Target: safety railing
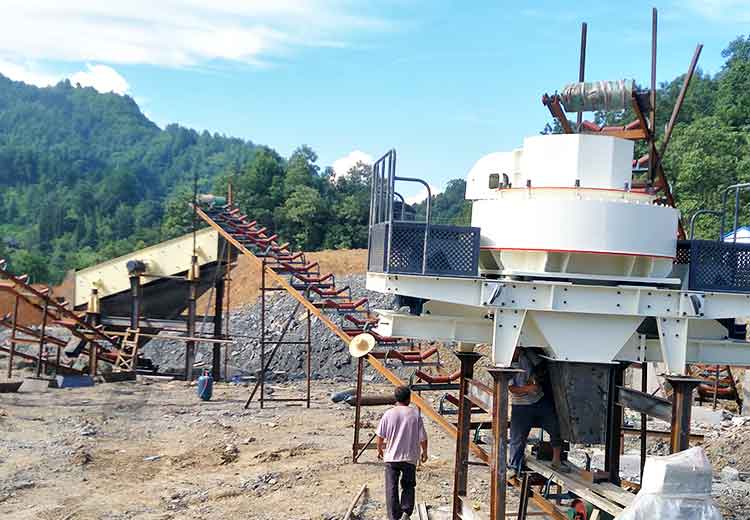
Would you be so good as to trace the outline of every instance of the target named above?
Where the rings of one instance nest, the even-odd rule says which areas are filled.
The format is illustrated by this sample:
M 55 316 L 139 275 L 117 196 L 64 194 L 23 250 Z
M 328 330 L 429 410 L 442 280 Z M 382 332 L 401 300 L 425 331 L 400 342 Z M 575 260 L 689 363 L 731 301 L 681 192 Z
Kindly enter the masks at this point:
M 479 242 L 480 238 L 479 228 L 437 224 L 431 223 L 432 195 L 429 184 L 422 179 L 396 176 L 396 151 L 391 150 L 374 163 L 371 185 L 370 223 L 368 241 L 368 270 L 372 272 L 470 277 L 478 275 Z M 404 198 L 394 190 L 396 182 L 418 183 L 424 186 L 427 195 L 424 221 L 405 220 L 406 206 Z M 400 213 L 400 219 L 395 218 L 396 213 Z

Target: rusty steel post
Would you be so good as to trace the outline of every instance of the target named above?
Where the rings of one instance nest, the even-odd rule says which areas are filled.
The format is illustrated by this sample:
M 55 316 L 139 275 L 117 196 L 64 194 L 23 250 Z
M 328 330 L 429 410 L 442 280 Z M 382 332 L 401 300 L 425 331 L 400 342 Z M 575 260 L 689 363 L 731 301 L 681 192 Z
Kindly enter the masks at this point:
M 714 393 L 712 407 L 714 411 L 717 409 L 718 403 L 718 394 L 720 374 L 720 365 L 715 365 L 715 378 L 713 390 Z
M 46 348 L 45 340 L 46 336 L 46 330 L 48 318 L 49 305 L 49 301 L 45 299 L 43 308 L 42 319 L 39 342 L 38 355 L 35 374 L 37 378 L 41 377 L 42 372 L 43 354 Z M 44 371 L 46 374 L 47 365 Z
M 608 410 L 604 468 L 609 474 L 609 481 L 619 486 L 620 480 L 620 460 L 622 441 L 622 429 L 623 407 L 617 404 L 618 387 L 623 386 L 624 378 L 624 366 L 620 364 L 611 367 L 608 397 Z
M 581 42 L 580 49 L 579 72 L 579 76 L 578 81 L 582 83 L 585 79 L 586 46 L 587 44 L 587 23 L 583 21 L 581 28 Z M 580 132 L 583 118 L 583 112 L 577 112 L 577 131 Z
M 98 366 L 98 352 L 99 346 L 97 342 L 91 341 L 89 344 L 89 374 L 92 378 L 96 376 Z M 88 323 L 95 327 L 98 325 L 99 319 L 99 313 L 87 312 L 86 318 Z
M 352 462 L 356 464 L 358 460 L 359 450 L 359 437 L 360 431 L 361 409 L 363 379 L 364 367 L 364 357 L 359 357 L 357 360 L 357 370 L 355 396 L 355 411 L 354 432 L 354 436 L 352 450 Z
M 265 323 L 266 303 L 265 299 L 266 287 L 266 260 L 264 256 L 262 263 L 261 276 L 261 285 L 260 289 L 261 297 L 261 330 L 260 341 L 261 353 L 260 362 L 261 368 L 259 376 L 260 393 L 259 402 L 260 409 L 264 409 L 265 389 L 265 348 L 266 328 Z
M 311 360 L 312 356 L 311 324 L 311 314 L 308 308 L 307 313 L 307 339 L 306 343 L 307 349 L 307 379 L 306 406 L 309 410 L 311 401 L 311 388 L 312 366 Z
M 508 416 L 509 410 L 509 392 L 508 387 L 512 377 L 518 373 L 518 369 L 494 368 L 488 369 L 493 378 L 492 430 L 494 440 L 492 450 L 492 456 L 490 461 L 491 475 L 490 500 L 490 520 L 502 520 L 506 517 L 507 463 L 508 438 L 509 422 Z
M 215 338 L 220 338 L 222 334 L 223 308 L 223 304 L 225 285 L 223 275 L 217 278 L 215 285 L 215 300 L 213 324 L 213 334 Z M 219 380 L 221 376 L 221 343 L 214 343 L 212 357 L 212 376 L 215 381 Z M 227 375 L 225 371 L 224 377 L 227 379 Z
M 456 448 L 453 495 L 453 519 L 460 519 L 461 507 L 461 497 L 465 496 L 467 491 L 469 446 L 470 441 L 471 415 L 472 403 L 466 399 L 468 384 L 468 380 L 473 378 L 475 363 L 480 359 L 481 354 L 474 352 L 460 352 L 455 353 L 461 363 L 460 372 L 459 399 L 459 406 L 457 424 Z
M 687 376 L 666 376 L 666 379 L 672 387 L 673 391 L 672 400 L 672 412 L 670 446 L 670 452 L 674 453 L 685 450 L 689 448 L 689 444 L 691 421 L 691 415 L 693 391 L 701 382 L 702 380 Z
M 138 329 L 140 320 L 141 310 L 142 289 L 141 287 L 139 275 L 132 275 L 130 278 L 131 294 L 130 292 L 131 302 L 131 307 L 130 328 L 134 330 Z
M 17 293 L 14 301 L 12 321 L 11 336 L 9 358 L 7 372 L 7 378 L 12 379 L 13 364 L 15 355 L 15 351 L 16 343 L 15 341 L 17 329 L 18 314 L 19 310 L 20 297 Z
M 231 252 L 233 247 L 231 244 L 227 244 L 226 271 L 225 270 L 226 284 L 226 308 L 225 327 L 224 325 L 226 339 L 230 337 L 230 309 L 231 301 L 230 303 L 231 295 Z M 229 372 L 228 368 L 229 358 L 231 348 L 230 344 L 226 344 L 224 348 L 224 373 L 227 380 L 229 379 Z

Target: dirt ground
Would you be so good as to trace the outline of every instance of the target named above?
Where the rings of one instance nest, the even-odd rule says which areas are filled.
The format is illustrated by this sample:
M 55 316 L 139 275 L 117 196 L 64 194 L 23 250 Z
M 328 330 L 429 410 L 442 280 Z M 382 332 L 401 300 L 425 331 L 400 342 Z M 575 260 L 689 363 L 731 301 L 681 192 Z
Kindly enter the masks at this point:
M 247 411 L 242 407 L 248 388 L 221 383 L 216 385 L 212 402 L 200 402 L 193 387 L 177 381 L 145 384 L 141 382 L 101 384 L 93 388 L 53 390 L 43 393 L 2 394 L 0 398 L 0 518 L 60 520 L 97 519 L 340 519 L 360 487 L 367 483 L 371 494 L 357 519 L 384 519 L 382 465 L 375 460 L 375 451 L 367 451 L 358 465 L 350 464 L 354 409 L 330 402 L 329 394 L 342 389 L 341 383 L 314 381 L 312 406 L 309 410 L 286 403 L 269 403 L 263 411 L 254 402 Z M 431 457 L 418 471 L 418 500 L 437 507 L 448 503 L 452 487 L 453 442 L 430 421 L 425 421 L 431 441 Z M 489 475 L 485 469 L 476 469 L 469 483 L 478 503 L 486 497 Z M 273 385 L 275 397 L 300 396 L 302 384 Z M 368 436 L 383 409 L 367 410 Z

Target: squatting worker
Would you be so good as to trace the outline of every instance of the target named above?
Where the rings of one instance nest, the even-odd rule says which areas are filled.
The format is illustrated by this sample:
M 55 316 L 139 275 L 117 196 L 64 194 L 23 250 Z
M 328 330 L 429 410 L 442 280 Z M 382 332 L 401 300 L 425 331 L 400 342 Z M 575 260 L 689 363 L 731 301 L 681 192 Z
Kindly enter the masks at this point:
M 385 461 L 385 483 L 386 505 L 389 520 L 400 520 L 411 516 L 415 503 L 416 467 L 418 461 L 426 462 L 428 455 L 428 442 L 423 420 L 417 409 L 410 406 L 411 390 L 405 386 L 400 386 L 395 389 L 396 405 L 385 413 L 380 421 L 376 432 L 378 459 Z M 399 495 L 399 478 L 401 490 Z
M 551 393 L 544 392 L 545 374 L 545 361 L 532 351 L 524 348 L 517 348 L 514 357 L 514 367 L 524 371 L 514 376 L 509 387 L 512 404 L 509 453 L 511 474 L 518 472 L 522 469 L 527 441 L 531 429 L 535 427 L 541 428 L 549 434 L 553 453 L 552 466 L 560 472 L 569 472 L 569 468 L 561 464 L 561 450 L 562 444 L 559 425 Z

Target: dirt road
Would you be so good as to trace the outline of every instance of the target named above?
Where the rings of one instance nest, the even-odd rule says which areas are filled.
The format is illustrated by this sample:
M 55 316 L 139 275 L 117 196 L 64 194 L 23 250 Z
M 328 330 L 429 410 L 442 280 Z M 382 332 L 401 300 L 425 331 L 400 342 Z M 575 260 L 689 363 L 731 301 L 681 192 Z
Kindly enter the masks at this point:
M 370 498 L 359 519 L 383 519 L 382 466 L 375 461 L 374 450 L 365 454 L 360 465 L 350 464 L 353 412 L 349 405 L 332 403 L 327 396 L 343 387 L 329 382 L 315 382 L 312 410 L 276 403 L 261 411 L 255 403 L 248 411 L 241 408 L 249 389 L 225 384 L 217 385 L 212 402 L 199 402 L 194 389 L 181 382 L 99 384 L 94 388 L 58 390 L 34 394 L 3 394 L 0 398 L 0 518 L 9 519 L 77 520 L 82 519 L 340 519 L 354 495 L 365 482 L 371 488 Z M 418 499 L 436 506 L 447 504 L 451 494 L 453 443 L 426 420 L 432 443 L 430 459 L 418 473 Z M 487 492 L 486 471 L 477 471 L 471 482 L 473 493 L 481 500 Z M 287 384 L 274 387 L 276 396 L 300 395 L 302 386 Z M 366 419 L 374 426 L 381 410 L 367 413 Z

